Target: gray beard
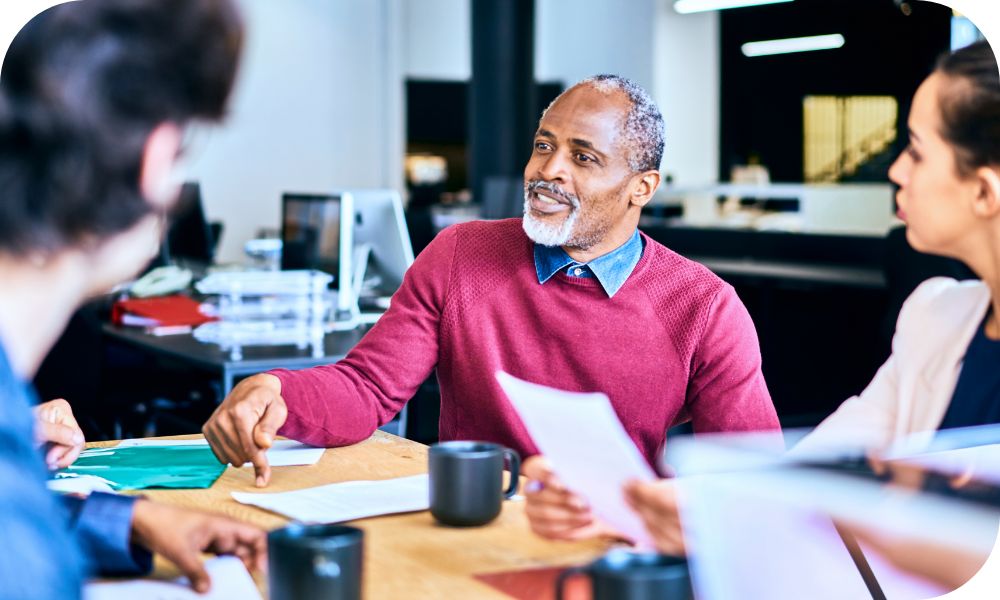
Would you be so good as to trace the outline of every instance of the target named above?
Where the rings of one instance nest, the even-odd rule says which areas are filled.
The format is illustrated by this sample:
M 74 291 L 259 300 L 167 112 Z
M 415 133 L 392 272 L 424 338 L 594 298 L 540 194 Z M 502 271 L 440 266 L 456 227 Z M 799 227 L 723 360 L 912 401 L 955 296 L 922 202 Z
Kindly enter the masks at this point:
M 574 206 L 571 210 L 569 216 L 559 225 L 551 225 L 537 219 L 532 214 L 529 193 L 525 193 L 524 213 L 522 226 L 529 239 L 538 244 L 551 247 L 564 246 L 571 240 L 579 213 L 579 206 Z

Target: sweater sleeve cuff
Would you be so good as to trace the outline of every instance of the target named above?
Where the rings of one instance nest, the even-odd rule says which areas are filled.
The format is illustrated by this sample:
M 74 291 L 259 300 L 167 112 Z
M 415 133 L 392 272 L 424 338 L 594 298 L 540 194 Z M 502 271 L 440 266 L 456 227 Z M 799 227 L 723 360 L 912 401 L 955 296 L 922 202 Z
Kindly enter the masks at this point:
M 152 567 L 152 553 L 130 542 L 135 503 L 138 498 L 131 496 L 93 492 L 83 503 L 78 516 L 77 526 L 82 544 L 89 555 L 89 561 L 100 575 L 130 575 L 148 573 Z

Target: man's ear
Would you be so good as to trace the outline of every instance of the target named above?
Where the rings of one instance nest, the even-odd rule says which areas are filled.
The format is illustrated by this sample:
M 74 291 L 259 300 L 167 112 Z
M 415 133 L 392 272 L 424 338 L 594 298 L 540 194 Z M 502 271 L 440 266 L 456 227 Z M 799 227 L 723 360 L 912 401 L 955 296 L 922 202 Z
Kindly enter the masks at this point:
M 973 208 L 975 214 L 980 217 L 991 218 L 1000 214 L 1000 174 L 994 167 L 979 167 L 974 174 L 978 186 L 977 195 L 974 201 Z
M 181 129 L 174 123 L 162 123 L 155 128 L 147 138 L 142 157 L 140 176 L 140 190 L 147 202 L 160 209 L 167 210 L 176 199 L 179 187 L 173 176 L 174 169 L 182 139 Z
M 640 174 L 633 185 L 630 197 L 630 203 L 635 206 L 643 207 L 651 201 L 660 183 L 661 179 L 660 173 L 654 169 Z

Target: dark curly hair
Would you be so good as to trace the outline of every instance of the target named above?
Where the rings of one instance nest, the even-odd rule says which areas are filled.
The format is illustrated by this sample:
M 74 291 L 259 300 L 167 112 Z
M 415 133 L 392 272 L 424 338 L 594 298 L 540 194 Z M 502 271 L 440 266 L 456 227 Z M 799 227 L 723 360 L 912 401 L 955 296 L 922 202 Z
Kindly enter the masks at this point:
M 935 71 L 947 77 L 952 84 L 943 88 L 939 96 L 943 124 L 941 134 L 956 150 L 958 172 L 966 176 L 980 166 L 1000 166 L 1000 70 L 995 55 L 987 42 L 982 41 L 942 56 Z
M 0 252 L 18 255 L 40 251 L 50 252 L 127 231 L 152 210 L 139 189 L 141 162 L 147 138 L 158 125 L 169 122 L 182 126 L 194 120 L 221 120 L 235 78 L 243 36 L 243 23 L 231 0 L 83 0 L 55 6 L 35 17 L 16 35 L 0 70 Z

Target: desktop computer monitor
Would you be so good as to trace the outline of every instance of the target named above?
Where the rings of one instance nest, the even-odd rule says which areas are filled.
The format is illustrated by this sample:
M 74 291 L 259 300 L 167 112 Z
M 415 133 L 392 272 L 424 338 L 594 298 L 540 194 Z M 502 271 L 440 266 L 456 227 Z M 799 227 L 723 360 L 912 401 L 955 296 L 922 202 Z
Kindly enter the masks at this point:
M 191 261 L 206 265 L 211 264 L 214 256 L 215 239 L 205 215 L 200 188 L 198 182 L 186 182 L 181 187 L 173 220 L 161 246 L 161 262 L 166 265 L 179 260 Z
M 406 224 L 400 195 L 392 190 L 352 190 L 355 211 L 353 240 L 357 261 L 354 268 L 359 271 L 354 276 L 362 278 L 361 301 L 365 298 L 388 298 L 401 286 L 404 274 L 414 261 L 413 251 Z M 373 284 L 368 289 L 366 282 Z
M 400 287 L 405 272 L 413 262 L 414 258 L 399 194 L 392 190 L 344 190 L 326 194 L 285 193 L 282 200 L 282 269 L 315 269 L 335 275 L 333 285 L 338 291 L 337 312 L 349 311 L 357 317 L 361 309 L 385 309 L 387 299 Z
M 351 275 L 353 251 L 353 199 L 350 193 L 321 194 L 285 193 L 282 197 L 282 212 L 281 235 L 283 243 L 281 265 L 282 270 L 303 269 L 316 269 L 334 276 L 332 287 L 337 289 L 337 311 L 355 311 L 355 298 L 352 287 L 353 279 Z

